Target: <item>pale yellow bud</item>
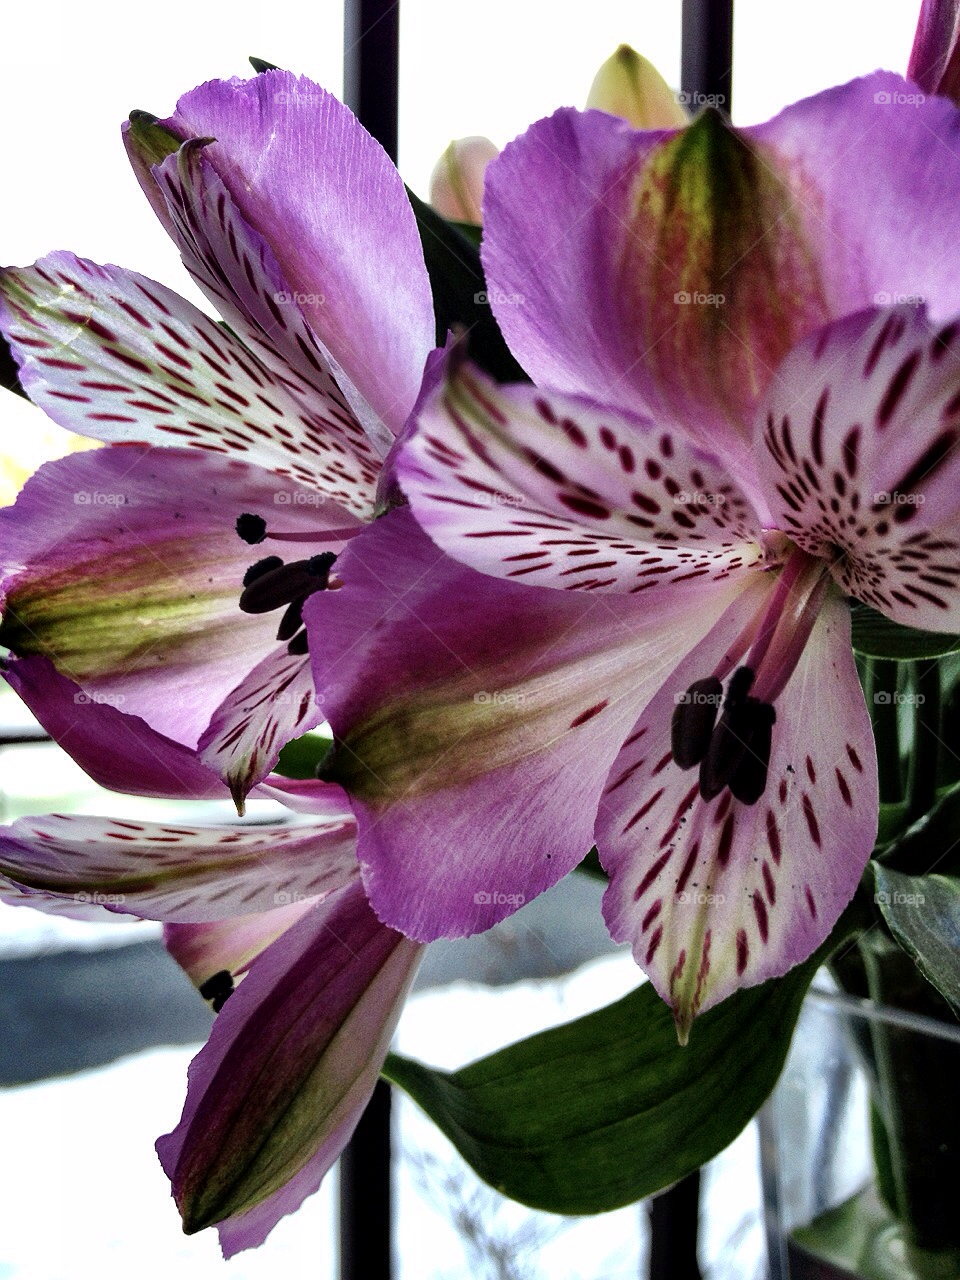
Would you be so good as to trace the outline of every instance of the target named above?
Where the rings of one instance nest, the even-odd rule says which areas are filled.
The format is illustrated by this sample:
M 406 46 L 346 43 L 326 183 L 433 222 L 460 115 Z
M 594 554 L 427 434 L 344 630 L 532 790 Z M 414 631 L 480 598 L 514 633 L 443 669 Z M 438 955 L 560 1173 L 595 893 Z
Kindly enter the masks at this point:
M 452 141 L 434 168 L 430 182 L 430 202 L 437 212 L 451 220 L 480 225 L 484 175 L 487 166 L 499 153 L 499 149 L 486 137 L 472 136 Z
M 585 106 L 621 117 L 637 129 L 675 129 L 687 125 L 689 118 L 683 106 L 652 63 L 624 43 L 601 66 L 595 77 Z

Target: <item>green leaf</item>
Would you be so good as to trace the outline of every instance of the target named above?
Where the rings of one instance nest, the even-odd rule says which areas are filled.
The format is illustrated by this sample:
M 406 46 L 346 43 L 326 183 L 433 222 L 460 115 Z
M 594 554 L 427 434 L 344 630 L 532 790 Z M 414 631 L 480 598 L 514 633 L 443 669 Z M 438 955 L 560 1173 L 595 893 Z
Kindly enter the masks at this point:
M 960 650 L 960 635 L 919 630 L 896 623 L 877 611 L 857 601 L 851 601 L 852 625 L 852 641 L 854 650 L 867 656 L 907 660 L 937 657 Z
M 780 979 L 738 993 L 697 1019 L 688 1046 L 680 1048 L 671 1012 L 649 984 L 594 1014 L 532 1037 L 455 1072 L 446 1072 L 391 1054 L 383 1072 L 413 1097 L 483 1179 L 511 1198 L 532 1207 L 566 1215 L 597 1213 L 623 1206 L 663 1189 L 711 1159 L 739 1134 L 769 1094 L 781 1070 L 804 995 L 818 965 L 857 925 L 851 907 L 818 953 Z
M 910 875 L 877 863 L 874 867 L 877 903 L 896 940 L 913 959 L 924 976 L 950 1004 L 960 1017 L 960 878 L 947 874 Z
M 523 371 L 509 350 L 486 298 L 487 289 L 478 247 L 461 227 L 446 220 L 407 187 L 407 193 L 416 218 L 433 295 L 436 320 L 436 340 L 439 346 L 445 343 L 448 331 L 466 330 L 467 349 L 472 360 L 498 380 L 505 382 L 527 380 Z
M 287 778 L 303 780 L 318 778 L 317 770 L 328 754 L 333 744 L 332 738 L 318 734 L 308 733 L 284 745 L 274 771 Z
M 276 70 L 280 70 L 278 65 L 260 58 L 253 56 L 249 56 L 248 60 L 257 74 L 262 74 L 268 71 Z
M 867 1280 L 954 1280 L 960 1273 L 960 1249 L 923 1250 L 911 1243 L 904 1226 L 878 1197 L 873 1186 L 868 1188 L 823 1214 L 812 1223 L 791 1233 L 791 1243 L 801 1247 L 802 1253 L 844 1269 L 842 1274 Z M 802 1275 L 821 1275 L 821 1270 L 807 1266 Z

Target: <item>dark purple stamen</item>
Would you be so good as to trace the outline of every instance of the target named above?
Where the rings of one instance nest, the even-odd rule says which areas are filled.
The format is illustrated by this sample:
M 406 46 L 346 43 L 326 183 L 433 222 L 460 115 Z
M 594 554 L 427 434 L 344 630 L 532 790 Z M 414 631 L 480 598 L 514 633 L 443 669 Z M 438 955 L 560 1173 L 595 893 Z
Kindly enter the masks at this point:
M 722 697 L 722 683 L 715 675 L 695 682 L 678 698 L 672 717 L 671 732 L 671 749 L 674 762 L 679 768 L 686 770 L 700 763 L 708 751 Z
M 266 521 L 260 516 L 249 513 L 243 513 L 236 519 L 236 532 L 243 541 L 251 545 L 257 545 L 265 539 L 267 530 Z
M 243 578 L 243 586 L 246 587 L 264 574 L 272 570 L 282 567 L 283 563 L 282 558 L 275 556 L 269 556 L 253 564 L 246 572 Z

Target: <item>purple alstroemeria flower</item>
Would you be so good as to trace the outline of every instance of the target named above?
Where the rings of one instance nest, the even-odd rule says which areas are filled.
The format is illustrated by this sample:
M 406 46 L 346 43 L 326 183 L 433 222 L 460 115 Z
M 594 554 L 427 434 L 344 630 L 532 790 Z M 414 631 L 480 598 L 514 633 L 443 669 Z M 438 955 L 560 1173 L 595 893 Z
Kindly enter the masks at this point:
M 150 165 L 132 130 L 125 135 L 138 174 L 196 283 L 221 311 L 226 328 L 163 286 L 129 271 L 56 252 L 29 268 L 0 270 L 0 325 L 13 350 L 26 393 L 55 421 L 81 434 L 124 445 L 50 463 L 27 485 L 14 508 L 0 512 L 0 641 L 21 657 L 46 655 L 90 697 L 108 701 L 190 747 L 228 783 L 238 803 L 270 771 L 284 742 L 322 721 L 307 662 L 300 613 L 304 598 L 327 586 L 334 555 L 373 516 L 382 461 L 413 407 L 435 335 L 431 294 L 415 219 L 397 172 L 382 149 L 333 95 L 287 73 L 271 72 L 245 82 L 210 82 L 181 98 L 174 117 L 152 128 L 166 143 Z M 42 687 L 30 705 L 42 723 L 47 715 Z
M 455 361 L 445 384 L 426 404 L 396 466 L 413 514 L 439 549 L 488 577 L 454 602 L 430 589 L 428 552 L 409 536 L 410 513 L 396 512 L 358 539 L 342 561 L 343 611 L 316 595 L 305 610 L 317 676 L 340 747 L 328 773 L 353 793 L 366 886 L 380 917 L 419 939 L 480 929 L 566 872 L 595 841 L 610 878 L 604 915 L 673 1008 L 682 1039 L 696 1014 L 737 989 L 783 973 L 815 950 L 855 891 L 878 827 L 875 746 L 851 651 L 848 594 L 909 625 L 949 632 L 960 625 L 957 441 L 960 437 L 960 272 L 953 251 L 960 169 L 942 163 L 940 142 L 956 154 L 960 117 L 944 100 L 895 105 L 909 85 L 883 73 L 795 105 L 768 124 L 739 132 L 709 112 L 680 133 L 638 133 L 602 114 L 561 111 L 512 143 L 490 169 L 485 208 L 485 264 L 500 325 L 538 387 L 500 387 Z M 549 589 L 584 609 L 562 629 L 541 596 Z M 375 566 L 390 560 L 393 601 L 377 595 Z M 379 640 L 359 653 L 358 637 L 376 627 Z M 898 293 L 927 302 L 883 308 Z
M 350 1137 L 377 1079 L 423 948 L 376 920 L 362 887 L 356 855 L 356 822 L 339 787 L 273 778 L 254 792 L 306 812 L 300 820 L 216 827 L 178 820 L 152 822 L 57 814 L 19 820 L 0 830 L 0 901 L 81 919 L 118 920 L 133 917 L 164 922 L 165 943 L 217 1015 L 209 1040 L 191 1064 L 185 1109 L 179 1127 L 157 1144 L 188 1232 L 217 1224 L 225 1255 L 260 1244 L 278 1220 L 314 1192 Z M 54 723 L 73 725 L 80 763 L 108 787 L 167 797 L 225 795 L 222 782 L 187 749 L 103 702 L 80 704 L 88 723 L 78 732 L 72 684 L 39 657 L 16 662 L 11 679 L 21 693 L 31 681 L 46 686 Z

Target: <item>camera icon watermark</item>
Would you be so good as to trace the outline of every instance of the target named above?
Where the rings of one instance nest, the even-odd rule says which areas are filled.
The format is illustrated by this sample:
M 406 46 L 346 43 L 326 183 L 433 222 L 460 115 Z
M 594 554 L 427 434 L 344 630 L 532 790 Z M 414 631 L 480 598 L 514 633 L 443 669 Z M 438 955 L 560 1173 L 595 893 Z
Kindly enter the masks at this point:
M 920 706 L 924 704 L 926 699 L 924 694 L 893 691 L 886 691 L 880 690 L 873 693 L 873 701 L 875 705 L 914 706 Z
M 474 894 L 473 900 L 476 905 L 505 905 L 520 906 L 524 904 L 526 900 L 524 894 L 506 894 L 495 891 L 479 891 Z
M 521 692 L 494 692 L 480 691 L 474 695 L 473 700 L 476 704 L 487 705 L 522 705 L 526 700 L 526 695 Z
M 680 490 L 673 498 L 675 504 L 682 505 L 722 506 L 726 501 L 725 494 L 698 491 L 692 492 Z
M 110 506 L 120 506 L 127 505 L 128 500 L 125 494 L 117 493 L 106 493 L 95 491 L 84 491 L 74 491 L 73 499 L 74 505 Z
M 79 891 L 73 895 L 73 900 L 79 904 L 85 905 L 115 906 L 124 904 L 127 900 L 125 895 L 121 893 L 108 893 L 97 891 Z
M 726 899 L 724 894 L 694 890 L 692 891 L 682 891 L 676 895 L 677 902 L 686 905 L 722 905 Z
M 926 96 L 922 93 L 905 93 L 898 91 L 880 91 L 874 94 L 874 103 L 878 105 L 894 105 L 921 106 L 926 100 Z
M 675 705 L 696 705 L 720 707 L 724 699 L 724 693 L 709 693 L 694 689 L 677 692 L 674 697 Z
M 273 301 L 279 305 L 322 306 L 326 299 L 323 293 L 308 293 L 284 290 L 273 293 Z
M 678 91 L 674 96 L 676 102 L 680 105 L 693 108 L 706 107 L 720 108 L 726 104 L 726 96 L 722 94 L 706 94 L 699 92 Z
M 316 490 L 298 490 L 292 492 L 284 490 L 274 491 L 273 500 L 275 505 L 312 506 L 322 506 L 326 500 L 326 495 Z
M 925 495 L 917 493 L 903 493 L 896 491 L 880 491 L 873 495 L 875 506 L 891 505 L 900 506 L 909 505 L 922 506 L 925 502 Z
M 924 905 L 926 900 L 923 892 L 910 892 L 896 891 L 892 893 L 880 891 L 874 894 L 874 901 L 879 905 Z
M 691 305 L 719 307 L 724 305 L 726 300 L 724 294 L 705 293 L 697 291 L 691 291 L 681 290 L 674 294 L 674 302 L 678 305 Z
M 525 295 L 518 293 L 508 293 L 492 290 L 477 291 L 473 296 L 474 303 L 478 305 L 523 305 L 525 301 Z
M 273 895 L 273 899 L 275 906 L 283 906 L 312 901 L 316 895 L 310 895 L 295 891 L 279 891 Z
M 894 291 L 881 290 L 875 293 L 873 300 L 875 305 L 879 306 L 902 305 L 908 305 L 919 307 L 926 304 L 926 297 L 921 294 L 906 294 Z
M 97 692 L 89 693 L 80 691 L 74 694 L 73 700 L 76 705 L 100 705 L 114 707 L 120 707 L 125 703 L 126 699 L 124 695 L 117 693 L 105 693 Z

